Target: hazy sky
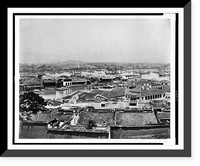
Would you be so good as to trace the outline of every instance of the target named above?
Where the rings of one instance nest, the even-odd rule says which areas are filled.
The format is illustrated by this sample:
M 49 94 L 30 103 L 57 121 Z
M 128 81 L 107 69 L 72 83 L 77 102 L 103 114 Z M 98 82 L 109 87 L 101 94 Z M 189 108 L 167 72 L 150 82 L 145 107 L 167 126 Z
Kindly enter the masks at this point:
M 166 63 L 170 62 L 170 22 L 166 19 L 89 19 L 20 19 L 20 62 L 49 62 L 73 60 L 77 60 L 89 62 L 143 62 L 157 62 Z

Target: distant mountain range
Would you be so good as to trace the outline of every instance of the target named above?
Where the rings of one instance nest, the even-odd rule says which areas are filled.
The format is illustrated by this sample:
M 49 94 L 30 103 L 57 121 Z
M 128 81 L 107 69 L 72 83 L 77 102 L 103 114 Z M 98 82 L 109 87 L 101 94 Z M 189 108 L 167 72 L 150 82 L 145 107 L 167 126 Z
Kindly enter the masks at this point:
M 82 64 L 86 63 L 86 62 L 74 60 L 69 60 L 67 61 L 62 61 L 57 63 L 62 64 L 74 64 L 72 63 L 78 64 Z
M 115 59 L 109 59 L 111 60 L 101 58 L 101 54 L 99 53 L 77 53 L 68 55 L 54 54 L 49 53 L 33 52 L 27 52 L 29 53 L 24 53 L 20 54 L 20 63 L 35 64 L 50 64 L 54 63 L 63 65 L 66 64 L 75 64 L 79 66 L 80 65 L 85 63 L 97 62 L 105 62 L 112 63 L 110 62 L 119 63 L 163 63 L 160 58 L 146 59 L 139 59 L 131 57 L 129 58 L 131 59 L 126 62 L 118 61 L 115 62 Z M 87 60 L 85 61 L 83 60 L 87 57 L 90 61 L 87 62 Z M 73 60 L 65 60 L 67 59 L 75 59 Z M 74 60 L 76 59 L 81 59 L 79 60 Z M 109 58 L 109 54 L 107 57 Z
M 68 59 L 78 59 L 79 57 L 79 55 L 77 54 L 64 55 L 58 54 L 45 53 L 37 52 L 27 52 L 29 53 L 24 53 L 20 54 L 20 63 L 35 64 L 40 64 L 38 63 L 46 64 L 50 63 L 50 64 L 54 63 L 65 64 L 81 64 L 86 63 L 80 60 L 65 60 Z M 84 57 L 81 58 L 84 59 Z

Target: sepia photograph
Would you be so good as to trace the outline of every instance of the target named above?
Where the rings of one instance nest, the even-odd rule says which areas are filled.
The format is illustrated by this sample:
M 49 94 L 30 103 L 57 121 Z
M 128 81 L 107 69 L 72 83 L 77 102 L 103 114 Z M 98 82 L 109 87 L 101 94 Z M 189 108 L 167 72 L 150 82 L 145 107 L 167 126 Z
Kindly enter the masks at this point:
M 166 17 L 160 16 L 151 16 L 147 17 L 143 16 L 88 16 L 79 17 L 75 16 L 67 17 L 31 17 L 19 18 L 19 114 L 16 112 L 19 116 L 19 139 L 134 139 L 170 139 L 170 118 L 171 106 L 171 95 L 170 91 L 171 79 L 171 42 L 172 20 Z

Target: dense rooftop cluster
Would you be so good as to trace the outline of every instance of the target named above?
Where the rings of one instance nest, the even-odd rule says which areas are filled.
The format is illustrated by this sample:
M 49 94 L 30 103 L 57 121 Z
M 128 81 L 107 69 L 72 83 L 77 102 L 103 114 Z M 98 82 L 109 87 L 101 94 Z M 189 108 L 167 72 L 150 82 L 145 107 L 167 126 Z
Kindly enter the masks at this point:
M 62 98 L 54 99 L 45 99 L 46 104 L 43 110 L 38 109 L 33 114 L 32 110 L 25 110 L 30 112 L 29 114 L 25 114 L 20 109 L 20 120 L 29 123 L 41 123 L 48 124 L 48 130 L 59 132 L 61 131 L 92 132 L 94 133 L 100 130 L 107 132 L 109 127 L 113 127 L 117 128 L 124 127 L 137 127 L 141 128 L 149 126 L 164 125 L 169 125 L 170 121 L 170 79 L 166 80 L 166 79 L 161 80 L 140 78 L 144 74 L 148 74 L 152 72 L 158 73 L 158 75 L 165 75 L 170 76 L 170 71 L 169 64 L 140 64 L 134 65 L 130 63 L 123 64 L 107 63 L 85 63 L 80 63 L 74 66 L 70 64 L 57 66 L 55 65 L 23 65 L 20 69 L 21 73 L 20 82 L 20 95 L 30 93 L 39 94 L 44 91 L 49 92 L 52 90 L 56 93 L 56 91 L 71 91 Z M 90 90 L 85 91 L 80 88 L 86 87 Z M 33 103 L 29 102 L 29 104 L 34 106 L 35 100 Z M 72 90 L 79 86 L 79 90 Z M 25 108 L 28 105 L 22 104 Z

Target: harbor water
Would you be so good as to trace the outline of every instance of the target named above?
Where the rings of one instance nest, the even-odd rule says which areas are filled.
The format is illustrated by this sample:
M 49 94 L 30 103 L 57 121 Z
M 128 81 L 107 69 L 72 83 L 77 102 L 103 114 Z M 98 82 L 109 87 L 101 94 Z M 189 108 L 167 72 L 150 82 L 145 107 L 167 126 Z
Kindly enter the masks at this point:
M 86 86 L 82 87 L 73 87 L 63 91 L 58 91 L 54 89 L 50 89 L 38 92 L 37 94 L 38 94 L 45 99 L 59 99 L 66 96 L 67 95 L 79 90 L 82 91 L 88 92 L 92 89 L 90 88 L 92 87 Z
M 141 79 L 154 79 L 159 81 L 164 80 L 169 80 L 169 77 L 159 76 L 159 74 L 151 72 L 152 73 L 147 74 L 143 74 L 141 75 Z
M 37 93 L 45 99 L 56 99 L 64 97 L 67 95 L 79 90 L 82 91 L 88 92 L 92 89 L 91 88 L 90 86 L 85 86 L 81 87 L 81 86 L 79 87 L 72 87 L 66 90 L 62 91 L 58 91 L 54 89 L 51 89 L 38 92 Z M 141 77 L 143 79 L 147 79 L 164 80 L 169 80 L 169 78 L 167 77 L 161 77 L 156 73 L 150 73 L 148 74 L 142 74 Z

